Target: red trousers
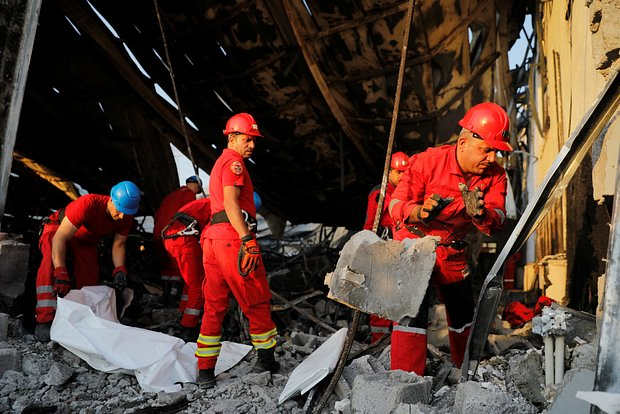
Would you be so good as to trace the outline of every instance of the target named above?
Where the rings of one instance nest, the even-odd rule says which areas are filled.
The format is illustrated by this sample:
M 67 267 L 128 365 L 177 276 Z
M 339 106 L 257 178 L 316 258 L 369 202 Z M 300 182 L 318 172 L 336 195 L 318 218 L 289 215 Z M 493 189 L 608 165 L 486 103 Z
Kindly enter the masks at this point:
M 459 368 L 462 363 L 471 325 L 473 320 L 474 300 L 470 282 L 468 278 L 469 271 L 463 251 L 444 246 L 438 246 L 436 263 L 431 276 L 431 281 L 436 286 L 439 298 L 444 302 L 446 311 L 451 355 L 453 362 Z M 391 344 L 391 370 L 399 369 L 414 372 L 419 375 L 424 375 L 426 360 L 426 347 L 430 285 L 417 316 L 404 326 L 394 323 Z
M 163 240 L 155 240 L 155 250 L 157 255 L 159 259 L 160 271 L 160 275 L 162 282 L 180 282 L 183 280 L 181 275 L 181 271 L 178 266 L 176 261 L 167 251 L 164 245 Z
M 198 326 L 204 303 L 202 288 L 205 273 L 203 268 L 202 251 L 197 237 L 193 236 L 182 236 L 180 237 L 164 239 L 164 247 L 170 255 L 175 261 L 179 269 L 185 283 L 179 307 L 182 313 L 180 325 L 186 327 L 194 327 Z
M 371 336 L 371 344 L 375 343 L 385 335 L 390 333 L 393 322 L 390 320 L 380 317 L 376 315 L 370 314 L 369 317 L 369 321 Z
M 214 368 L 221 348 L 221 339 L 222 323 L 228 311 L 229 301 L 229 293 L 233 294 L 243 312 L 249 321 L 250 338 L 255 349 L 270 349 L 276 345 L 275 337 L 277 333 L 275 325 L 271 318 L 270 303 L 271 296 L 264 266 L 261 259 L 258 269 L 245 277 L 238 274 L 237 259 L 241 240 L 225 240 L 204 238 L 203 243 L 203 262 L 205 270 L 205 280 L 203 286 L 203 291 L 205 300 L 204 313 L 197 345 L 196 355 L 199 369 L 207 369 Z
M 58 224 L 45 224 L 39 242 L 39 247 L 43 257 L 37 273 L 36 284 L 36 293 L 37 301 L 35 313 L 37 323 L 45 323 L 53 320 L 56 309 L 56 297 L 53 292 L 55 278 L 53 274 L 54 268 L 52 260 L 52 240 L 59 226 Z M 69 271 L 71 275 L 73 287 L 79 289 L 85 286 L 91 286 L 99 284 L 99 269 L 97 245 L 90 243 L 83 243 L 71 238 L 67 247 L 72 256 L 73 262 L 73 269 Z

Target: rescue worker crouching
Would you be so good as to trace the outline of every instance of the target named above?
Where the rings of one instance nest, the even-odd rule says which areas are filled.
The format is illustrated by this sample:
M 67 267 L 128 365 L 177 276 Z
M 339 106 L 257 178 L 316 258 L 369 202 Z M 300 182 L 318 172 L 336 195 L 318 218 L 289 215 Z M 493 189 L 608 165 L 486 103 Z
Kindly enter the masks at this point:
M 114 235 L 112 247 L 112 259 L 115 267 L 112 276 L 113 285 L 117 288 L 123 288 L 127 282 L 127 270 L 125 266 L 126 251 L 125 247 L 127 238 L 133 224 L 133 216 L 138 211 L 142 192 L 133 182 L 123 181 L 111 188 L 110 196 L 91 194 L 84 195 L 73 201 L 64 208 L 57 211 L 44 220 L 39 246 L 43 257 L 37 273 L 36 284 L 36 294 L 37 300 L 35 312 L 36 321 L 35 338 L 41 341 L 50 340 L 50 330 L 56 311 L 56 298 L 65 296 L 72 287 L 80 288 L 99 284 L 98 242 L 103 236 Z M 67 255 L 70 251 L 73 261 L 72 278 L 67 268 Z
M 277 372 L 279 365 L 274 356 L 277 331 L 271 316 L 270 303 L 271 295 L 259 246 L 249 226 L 257 220 L 253 186 L 244 161 L 252 156 L 256 139 L 261 136 L 255 120 L 249 113 L 239 113 L 229 119 L 223 132 L 227 136 L 228 144 L 216 161 L 210 174 L 209 192 L 211 201 L 212 219 L 202 235 L 203 259 L 205 278 L 203 289 L 205 301 L 204 311 L 196 353 L 199 371 L 197 382 L 206 388 L 215 386 L 214 369 L 221 347 L 222 322 L 228 310 L 229 300 L 228 295 L 232 293 L 249 322 L 250 337 L 259 357 L 252 371 L 259 372 L 266 371 Z
M 393 193 L 389 208 L 396 226 L 395 239 L 418 238 L 428 235 L 440 237 L 440 242 L 436 251 L 436 260 L 431 279 L 437 289 L 439 298 L 444 301 L 447 317 L 451 357 L 457 367 L 461 367 L 473 317 L 474 303 L 465 251 L 466 243 L 462 240 L 469 232 L 480 231 L 487 235 L 493 235 L 503 228 L 505 217 L 505 201 L 507 185 L 506 171 L 495 161 L 496 151 L 513 151 L 508 141 L 509 119 L 503 108 L 493 103 L 482 103 L 471 108 L 459 122 L 461 129 L 456 144 L 431 148 L 410 158 L 410 165 Z M 405 326 L 394 323 L 391 344 L 391 369 L 400 369 L 424 375 L 426 358 L 426 330 L 428 323 L 429 290 L 416 317 Z

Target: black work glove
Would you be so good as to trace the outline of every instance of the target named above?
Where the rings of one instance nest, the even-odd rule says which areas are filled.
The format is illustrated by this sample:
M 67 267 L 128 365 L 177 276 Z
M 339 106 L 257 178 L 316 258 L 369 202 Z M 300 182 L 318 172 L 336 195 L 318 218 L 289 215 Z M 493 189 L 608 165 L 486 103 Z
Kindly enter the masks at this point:
M 432 220 L 438 216 L 444 208 L 454 200 L 454 197 L 449 197 L 443 198 L 437 194 L 433 193 L 432 195 L 425 200 L 422 206 L 418 209 L 417 216 L 418 220 L 426 223 L 431 220 Z
M 484 200 L 484 194 L 479 187 L 475 187 L 470 191 L 464 183 L 459 183 L 459 189 L 462 195 L 466 209 L 467 214 L 476 219 L 482 219 L 486 211 Z
M 123 289 L 127 284 L 127 270 L 125 266 L 121 265 L 122 266 L 118 266 L 113 270 L 112 275 L 113 275 L 112 282 L 114 288 L 117 289 Z

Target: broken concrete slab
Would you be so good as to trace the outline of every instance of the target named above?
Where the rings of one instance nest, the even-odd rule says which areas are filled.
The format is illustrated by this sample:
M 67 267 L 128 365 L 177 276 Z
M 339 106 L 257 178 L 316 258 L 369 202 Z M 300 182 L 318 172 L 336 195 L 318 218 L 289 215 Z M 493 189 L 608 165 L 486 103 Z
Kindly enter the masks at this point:
M 512 396 L 491 383 L 483 383 L 468 381 L 458 385 L 455 397 L 454 408 L 454 413 L 459 414 L 469 414 L 473 413 L 488 414 L 515 414 L 536 413 L 537 411 L 534 406 L 524 402 L 522 403 L 513 400 Z
M 28 272 L 29 244 L 20 243 L 12 239 L 2 239 L 0 242 L 0 289 L 1 295 L 9 298 L 14 299 L 23 294 L 25 290 L 25 283 Z
M 542 368 L 543 362 L 543 357 L 537 352 L 533 351 L 529 351 L 524 354 L 518 355 L 509 360 L 510 372 L 513 382 L 525 398 L 533 404 L 540 405 L 547 403 L 541 392 L 544 386 L 545 380 L 544 373 Z
M 430 403 L 432 383 L 432 378 L 428 377 L 421 377 L 413 373 L 398 370 L 396 371 L 388 371 L 383 373 L 364 375 L 360 375 L 355 378 L 352 389 L 351 406 L 354 413 L 366 413 L 371 414 L 383 412 L 388 413 L 393 412 L 401 403 L 414 404 L 420 403 L 425 405 Z
M 330 288 L 328 297 L 356 309 L 395 321 L 400 321 L 406 317 L 415 317 L 426 292 L 426 288 L 435 263 L 437 238 L 429 237 L 418 239 L 407 239 L 402 242 L 390 240 L 386 241 L 379 238 L 374 232 L 364 230 L 353 235 L 340 252 L 340 257 L 334 272 L 326 274 L 325 283 Z
M 595 375 L 593 371 L 583 368 L 578 368 L 567 371 L 563 379 L 561 387 L 554 401 L 548 411 L 549 414 L 590 414 L 590 404 L 582 400 L 576 398 L 577 391 L 592 391 L 594 384 L 594 379 Z
M 0 350 L 0 376 L 7 371 L 21 371 L 21 355 L 16 349 L 4 348 Z

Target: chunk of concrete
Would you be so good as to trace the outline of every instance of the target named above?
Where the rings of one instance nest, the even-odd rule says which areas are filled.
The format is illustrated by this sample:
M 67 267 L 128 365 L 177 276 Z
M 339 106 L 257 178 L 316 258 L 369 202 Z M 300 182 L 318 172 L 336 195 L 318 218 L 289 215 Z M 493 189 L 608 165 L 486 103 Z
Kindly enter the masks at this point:
M 536 352 L 531 351 L 526 353 L 525 355 L 521 354 L 514 357 L 509 360 L 511 378 L 525 399 L 533 403 L 541 405 L 547 403 L 541 392 L 544 386 L 545 379 L 542 367 L 543 363 L 543 359 L 541 355 Z
M 45 384 L 55 386 L 59 386 L 64 384 L 74 375 L 74 370 L 70 367 L 62 363 L 54 362 L 51 366 L 48 372 L 44 378 Z
M 593 371 L 583 368 L 578 368 L 567 371 L 563 379 L 561 388 L 554 402 L 548 410 L 549 414 L 590 414 L 590 404 L 580 399 L 576 398 L 577 391 L 592 391 L 594 386 L 594 379 L 595 375 Z
M 457 386 L 453 413 L 458 414 L 470 414 L 474 413 L 487 414 L 515 414 L 536 413 L 537 411 L 535 407 L 527 403 L 521 403 L 514 401 L 511 395 L 490 383 L 481 383 L 469 381 L 461 384 Z
M 365 413 L 370 414 L 386 412 L 387 413 L 393 412 L 401 403 L 412 404 L 428 404 L 431 396 L 432 380 L 426 377 L 421 377 L 413 373 L 397 370 L 399 371 L 389 371 L 377 374 L 360 375 L 355 378 L 352 389 L 351 408 L 354 413 Z
M 15 349 L 9 348 L 0 349 L 0 377 L 7 371 L 21 371 L 21 354 Z
M 372 231 L 364 230 L 353 235 L 343 248 L 335 270 L 327 274 L 324 283 L 330 287 L 328 297 L 356 309 L 395 321 L 399 321 L 406 317 L 415 317 L 422 301 L 435 263 L 435 252 L 438 240 L 434 237 L 426 237 L 419 239 L 407 239 L 402 242 L 390 240 L 386 241 L 381 239 Z
M 28 271 L 29 245 L 10 239 L 0 240 L 0 294 L 7 297 L 14 299 L 24 293 L 25 289 L 25 283 Z

